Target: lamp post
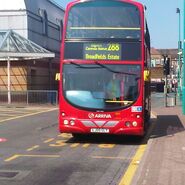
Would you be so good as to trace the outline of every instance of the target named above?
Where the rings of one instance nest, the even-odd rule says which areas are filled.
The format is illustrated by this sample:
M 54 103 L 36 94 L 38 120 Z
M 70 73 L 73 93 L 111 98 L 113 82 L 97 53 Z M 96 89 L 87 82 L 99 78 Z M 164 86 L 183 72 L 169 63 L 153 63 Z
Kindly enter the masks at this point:
M 179 8 L 177 8 L 176 11 L 177 14 L 178 12 L 179 16 L 179 30 L 178 28 L 179 33 L 178 46 L 178 69 L 177 76 L 178 84 L 177 93 L 180 99 L 181 99 L 181 55 L 179 54 L 181 51 L 181 13 Z
M 183 30 L 184 31 L 183 38 L 183 62 L 182 77 L 182 112 L 185 116 L 185 28 L 184 30 L 185 22 L 185 0 L 184 0 L 183 4 L 184 2 L 184 10 L 183 15 L 184 13 L 183 21 L 184 19 Z

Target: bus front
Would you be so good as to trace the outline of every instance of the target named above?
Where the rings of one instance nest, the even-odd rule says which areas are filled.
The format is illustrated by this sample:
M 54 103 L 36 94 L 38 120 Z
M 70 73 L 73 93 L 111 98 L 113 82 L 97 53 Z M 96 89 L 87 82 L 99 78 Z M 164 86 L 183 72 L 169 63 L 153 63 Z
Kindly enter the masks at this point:
M 76 1 L 67 6 L 64 24 L 64 37 L 61 52 L 61 69 L 60 92 L 60 101 L 59 126 L 60 132 L 71 133 L 74 135 L 92 133 L 120 134 L 131 135 L 144 135 L 144 102 L 143 98 L 144 90 L 144 83 L 143 74 L 144 66 L 143 47 L 144 43 L 143 38 L 144 26 L 143 14 L 144 10 L 142 5 L 138 3 L 130 1 L 108 0 L 88 1 Z

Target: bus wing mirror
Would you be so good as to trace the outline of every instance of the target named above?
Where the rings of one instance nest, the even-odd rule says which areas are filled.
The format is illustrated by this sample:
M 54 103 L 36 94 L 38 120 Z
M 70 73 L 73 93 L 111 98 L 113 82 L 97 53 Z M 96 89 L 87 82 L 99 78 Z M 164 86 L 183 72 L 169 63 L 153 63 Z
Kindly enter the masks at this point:
M 55 79 L 56 81 L 60 81 L 60 73 L 56 73 L 55 75 Z

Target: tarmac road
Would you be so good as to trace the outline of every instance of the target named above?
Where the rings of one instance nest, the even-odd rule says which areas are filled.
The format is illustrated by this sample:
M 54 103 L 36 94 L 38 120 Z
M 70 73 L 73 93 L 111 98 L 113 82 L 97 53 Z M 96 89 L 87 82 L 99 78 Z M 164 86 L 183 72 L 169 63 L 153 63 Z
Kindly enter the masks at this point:
M 85 137 L 79 140 L 75 139 L 69 134 L 60 134 L 58 131 L 58 110 L 40 110 L 40 112 L 29 113 L 6 119 L 0 121 L 0 184 L 3 185 L 88 185 L 114 185 L 124 181 L 124 177 L 125 173 L 132 176 L 135 171 L 128 172 L 129 167 L 138 166 L 139 161 L 134 158 L 139 149 L 143 144 L 142 141 L 134 137 L 106 136 L 98 136 Z M 133 157 L 135 161 L 133 165 Z

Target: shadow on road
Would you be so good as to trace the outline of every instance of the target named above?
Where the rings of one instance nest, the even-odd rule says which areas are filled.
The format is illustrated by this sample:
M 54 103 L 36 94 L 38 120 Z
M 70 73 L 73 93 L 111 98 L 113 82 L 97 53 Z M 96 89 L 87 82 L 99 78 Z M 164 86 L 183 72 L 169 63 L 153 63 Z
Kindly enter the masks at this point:
M 67 141 L 71 143 L 77 143 L 75 142 L 82 143 L 88 143 L 86 142 L 93 144 L 111 144 L 128 145 L 140 145 L 142 142 L 143 138 L 135 136 L 111 135 L 96 134 L 92 134 L 90 135 L 83 135 L 79 137 L 77 137 L 71 138 L 71 139 Z
M 172 136 L 177 133 L 184 131 L 185 129 L 181 121 L 177 115 L 158 115 L 157 118 L 153 131 L 151 133 L 150 138 L 156 138 L 166 136 Z

